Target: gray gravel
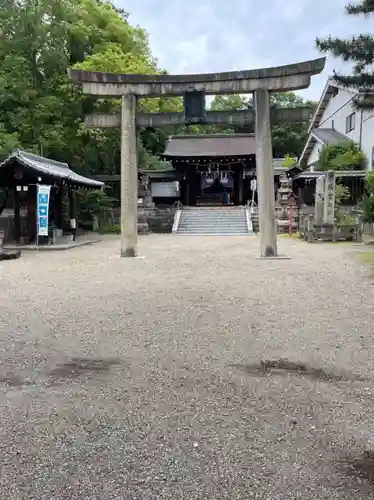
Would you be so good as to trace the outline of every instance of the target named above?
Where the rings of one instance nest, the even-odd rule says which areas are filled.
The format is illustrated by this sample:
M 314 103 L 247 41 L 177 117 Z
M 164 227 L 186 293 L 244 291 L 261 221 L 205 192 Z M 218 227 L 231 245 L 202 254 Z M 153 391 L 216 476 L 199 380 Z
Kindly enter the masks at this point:
M 13 499 L 111 499 L 304 499 L 351 500 L 374 499 L 374 453 L 370 449 L 370 428 L 374 426 L 374 281 L 369 279 L 369 272 L 353 258 L 359 247 L 352 245 L 311 245 L 280 237 L 280 250 L 292 260 L 264 261 L 256 259 L 259 243 L 257 237 L 183 237 L 171 236 L 148 236 L 141 239 L 141 259 L 120 260 L 118 239 L 111 238 L 95 246 L 54 253 L 25 253 L 19 261 L 1 263 L 0 312 L 0 393 L 0 499 Z

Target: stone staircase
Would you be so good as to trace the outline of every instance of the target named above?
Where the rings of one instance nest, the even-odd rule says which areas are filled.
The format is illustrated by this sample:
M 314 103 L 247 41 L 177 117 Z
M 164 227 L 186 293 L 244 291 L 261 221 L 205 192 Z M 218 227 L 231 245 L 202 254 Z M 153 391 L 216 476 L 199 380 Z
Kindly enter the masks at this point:
M 173 233 L 189 235 L 243 235 L 252 234 L 252 222 L 249 213 L 245 207 L 239 207 L 185 207 L 176 214 L 176 218 L 173 230 Z

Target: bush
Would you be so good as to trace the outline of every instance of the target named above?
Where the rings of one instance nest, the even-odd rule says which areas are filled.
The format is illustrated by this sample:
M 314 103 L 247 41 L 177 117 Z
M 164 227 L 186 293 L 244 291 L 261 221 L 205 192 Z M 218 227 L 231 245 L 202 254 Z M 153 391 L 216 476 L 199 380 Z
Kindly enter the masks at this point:
M 363 199 L 361 204 L 361 208 L 363 212 L 363 221 L 369 223 L 373 223 L 374 221 L 374 196 L 372 195 L 365 195 Z
M 363 218 L 364 222 L 370 223 L 374 222 L 374 171 L 370 171 L 366 176 L 365 181 L 366 194 L 363 199 L 361 204 L 361 208 L 363 212 Z
M 324 146 L 320 154 L 318 162 L 318 170 L 326 171 L 329 170 L 337 171 L 342 170 L 364 170 L 367 162 L 364 152 L 363 153 L 355 142 L 347 140 L 348 141 L 342 141 L 336 144 Z
M 95 216 L 99 217 L 106 209 L 113 207 L 114 199 L 109 197 L 103 190 L 86 190 L 88 191 L 78 193 L 80 196 L 78 200 L 79 204 L 79 208 L 80 218 L 83 220 L 88 220 L 92 221 Z
M 105 225 L 107 226 L 103 226 L 99 227 L 99 233 L 102 234 L 121 234 L 121 229 L 120 225 Z

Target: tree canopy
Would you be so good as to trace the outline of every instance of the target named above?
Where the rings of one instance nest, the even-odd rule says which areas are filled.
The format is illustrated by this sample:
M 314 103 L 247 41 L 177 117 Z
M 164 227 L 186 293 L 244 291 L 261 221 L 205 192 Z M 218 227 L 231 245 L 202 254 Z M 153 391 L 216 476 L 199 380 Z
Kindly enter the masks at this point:
M 148 41 L 147 33 L 139 27 L 131 25 L 128 13 L 103 0 L 2 0 L 0 10 L 0 160 L 4 159 L 16 146 L 58 160 L 68 162 L 75 170 L 91 174 L 103 173 L 112 174 L 119 172 L 120 160 L 119 130 L 113 129 L 96 130 L 84 128 L 84 115 L 96 112 L 114 112 L 119 110 L 119 101 L 114 99 L 98 100 L 81 94 L 80 88 L 71 84 L 66 69 L 73 67 L 90 70 L 124 73 L 165 73 L 153 56 Z M 141 131 L 140 166 L 160 169 L 166 165 L 160 160 L 168 135 L 182 133 L 200 134 L 211 133 L 253 132 L 253 125 L 241 129 L 225 126 L 192 125 L 162 129 L 146 129 Z M 306 138 L 306 123 L 273 125 L 274 156 L 299 156 Z M 156 98 L 141 100 L 142 111 L 181 111 L 183 107 L 181 98 Z M 252 104 L 251 99 L 237 95 L 215 97 L 209 106 L 213 110 L 231 110 L 244 109 Z M 274 94 L 270 95 L 272 106 L 296 106 L 306 103 L 294 93 Z
M 353 74 L 349 75 L 335 74 L 335 78 L 343 84 L 357 89 L 360 93 L 356 100 L 356 106 L 363 108 L 374 108 L 374 97 L 372 93 L 374 82 L 374 70 L 373 66 L 374 58 L 374 36 L 370 33 L 368 34 L 360 34 L 349 39 L 342 39 L 330 36 L 324 39 L 317 39 L 316 42 L 318 48 L 324 53 L 329 52 L 336 57 L 340 57 L 347 62 L 352 62 L 353 66 Z M 348 4 L 345 8 L 347 16 L 355 16 L 359 15 L 368 16 L 374 14 L 374 4 L 372 0 L 362 0 L 358 2 Z
M 326 171 L 329 170 L 339 171 L 352 170 L 364 170 L 367 162 L 365 155 L 354 141 L 346 140 L 333 145 L 325 145 L 320 153 L 317 166 L 318 170 Z
M 75 168 L 93 173 L 101 172 L 115 173 L 119 165 L 119 130 L 87 130 L 83 124 L 84 115 L 100 109 L 114 110 L 119 102 L 109 100 L 100 102 L 81 94 L 79 89 L 70 83 L 66 68 L 73 66 L 84 69 L 128 73 L 156 73 L 158 69 L 149 47 L 147 35 L 144 30 L 129 23 L 127 13 L 117 9 L 110 3 L 96 0 L 5 0 L 0 8 L 0 161 L 16 146 L 60 160 L 66 161 Z M 148 111 L 175 110 L 181 107 L 180 99 L 151 99 L 142 104 Z M 150 152 L 147 159 L 154 162 Z
M 282 123 L 273 124 L 272 129 L 273 153 L 276 158 L 289 156 L 294 157 L 299 157 L 305 144 L 307 137 L 308 123 L 303 122 L 289 123 L 286 122 Z M 253 105 L 253 99 L 237 95 L 222 96 L 220 95 L 214 98 L 209 109 L 216 110 L 238 110 L 245 109 Z M 274 107 L 283 108 L 288 108 L 302 106 L 309 106 L 314 109 L 317 104 L 312 101 L 304 101 L 302 97 L 293 92 L 289 92 L 279 93 L 275 92 L 270 94 L 270 105 Z M 254 125 L 248 125 L 243 127 L 235 127 L 229 131 L 247 133 L 254 132 Z

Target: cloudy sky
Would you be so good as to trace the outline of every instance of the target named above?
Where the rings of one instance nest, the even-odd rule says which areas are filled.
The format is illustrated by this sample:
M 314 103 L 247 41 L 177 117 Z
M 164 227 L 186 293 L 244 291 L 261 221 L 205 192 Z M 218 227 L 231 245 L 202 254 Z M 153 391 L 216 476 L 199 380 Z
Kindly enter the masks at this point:
M 373 32 L 374 20 L 344 15 L 344 7 L 348 0 L 170 0 L 115 0 L 116 4 L 129 12 L 131 23 L 139 25 L 147 30 L 154 55 L 158 58 L 159 64 L 171 73 L 215 72 L 265 67 L 286 64 L 315 58 L 321 56 L 315 47 L 315 38 L 331 35 L 345 37 L 364 32 Z M 314 78 L 310 88 L 302 92 L 305 98 L 318 99 L 328 77 L 334 69 L 339 71 L 344 67 L 340 61 L 330 58 L 323 74 Z

